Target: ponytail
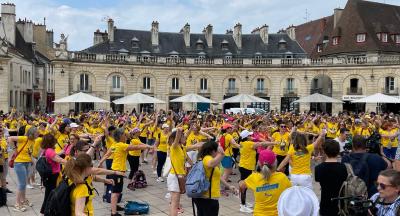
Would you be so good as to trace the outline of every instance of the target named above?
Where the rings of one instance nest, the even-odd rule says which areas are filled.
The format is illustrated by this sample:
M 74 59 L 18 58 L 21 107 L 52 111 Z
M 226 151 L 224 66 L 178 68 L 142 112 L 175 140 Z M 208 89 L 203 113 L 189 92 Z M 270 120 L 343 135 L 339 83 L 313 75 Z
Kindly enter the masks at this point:
M 65 166 L 64 172 L 67 177 L 71 180 L 72 180 L 74 184 L 79 184 L 84 183 L 84 176 L 82 176 L 82 175 L 86 168 L 88 168 L 92 166 L 92 160 L 90 156 L 84 153 L 81 153 L 75 158 L 68 160 Z
M 260 171 L 260 173 L 264 176 L 262 177 L 266 180 L 270 180 L 269 179 L 271 176 L 273 172 L 275 172 L 277 164 L 277 161 L 275 160 L 274 164 L 270 166 L 267 164 L 262 165 Z

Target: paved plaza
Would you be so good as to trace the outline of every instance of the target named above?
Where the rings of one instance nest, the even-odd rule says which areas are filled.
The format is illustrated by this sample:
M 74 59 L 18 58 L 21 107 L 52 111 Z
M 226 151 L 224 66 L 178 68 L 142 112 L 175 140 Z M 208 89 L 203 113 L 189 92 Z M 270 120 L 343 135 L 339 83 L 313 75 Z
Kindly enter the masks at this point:
M 160 183 L 156 181 L 156 177 L 152 174 L 151 165 L 144 164 L 139 167 L 146 173 L 148 187 L 144 189 L 139 189 L 135 191 L 131 191 L 126 188 L 127 180 L 125 182 L 123 197 L 122 201 L 134 200 L 137 201 L 147 201 L 150 205 L 150 210 L 149 215 L 156 216 L 163 216 L 168 215 L 169 205 L 169 200 L 165 198 L 167 191 L 166 182 Z M 14 193 L 8 195 L 8 202 L 9 208 L 3 207 L 0 208 L 0 215 L 27 216 L 41 215 L 40 210 L 44 195 L 44 188 L 42 191 L 37 185 L 35 189 L 27 189 L 27 197 L 34 205 L 33 207 L 22 213 L 13 211 L 12 208 L 15 202 L 16 181 L 17 181 L 14 171 L 10 170 L 8 178 L 9 187 Z M 222 197 L 220 200 L 220 216 L 240 216 L 249 215 L 251 214 L 240 213 L 239 210 L 240 199 L 235 196 L 231 195 L 228 197 Z M 95 186 L 99 194 L 95 196 L 93 203 L 96 216 L 110 216 L 110 204 L 102 202 L 102 196 L 104 189 L 103 184 L 95 182 Z M 184 213 L 179 215 L 186 216 L 193 215 L 191 204 L 191 200 L 185 195 L 182 195 L 181 203 L 184 209 Z M 252 192 L 248 190 L 247 201 L 253 203 L 254 198 Z M 236 175 L 232 175 L 231 180 L 233 182 L 237 182 L 239 178 L 239 172 L 235 170 Z M 319 198 L 320 191 L 318 184 L 314 184 L 314 190 Z M 39 180 L 39 176 L 37 174 L 37 180 Z

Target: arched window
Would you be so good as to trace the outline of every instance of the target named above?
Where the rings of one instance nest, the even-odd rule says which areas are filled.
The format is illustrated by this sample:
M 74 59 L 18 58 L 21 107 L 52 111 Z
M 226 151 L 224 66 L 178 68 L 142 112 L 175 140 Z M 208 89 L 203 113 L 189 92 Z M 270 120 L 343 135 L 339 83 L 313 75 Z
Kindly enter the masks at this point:
M 89 86 L 89 75 L 85 73 L 81 73 L 83 74 L 80 74 L 80 84 L 78 89 L 81 91 L 89 91 L 90 87 Z
M 151 88 L 151 81 L 150 77 L 143 77 L 143 89 L 148 90 Z
M 171 79 L 173 80 L 172 81 L 171 86 L 173 90 L 178 90 L 179 88 L 179 78 L 175 77 Z
M 200 81 L 200 90 L 207 90 L 208 89 L 208 85 L 207 80 L 206 78 L 201 78 Z
M 236 88 L 236 79 L 234 78 L 229 78 L 228 81 L 228 89 L 232 90 Z
M 390 92 L 395 90 L 395 78 L 390 76 L 386 77 L 385 78 L 385 89 L 387 93 L 391 93 Z
M 265 81 L 264 78 L 259 78 L 258 77 L 257 82 L 256 86 L 257 85 L 256 87 L 258 91 L 261 91 L 265 89 L 265 84 L 264 86 Z
M 113 76 L 112 77 L 112 88 L 115 89 L 121 89 L 121 77 L 119 75 L 115 75 Z

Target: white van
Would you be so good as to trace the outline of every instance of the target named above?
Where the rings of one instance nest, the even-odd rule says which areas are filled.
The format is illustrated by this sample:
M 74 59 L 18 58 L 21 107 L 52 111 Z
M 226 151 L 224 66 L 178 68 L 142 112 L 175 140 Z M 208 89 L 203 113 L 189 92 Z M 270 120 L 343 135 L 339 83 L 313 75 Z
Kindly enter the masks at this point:
M 237 113 L 246 114 L 252 114 L 261 115 L 266 114 L 266 111 L 262 109 L 258 108 L 230 108 L 225 111 L 225 113 L 230 114 L 239 114 Z

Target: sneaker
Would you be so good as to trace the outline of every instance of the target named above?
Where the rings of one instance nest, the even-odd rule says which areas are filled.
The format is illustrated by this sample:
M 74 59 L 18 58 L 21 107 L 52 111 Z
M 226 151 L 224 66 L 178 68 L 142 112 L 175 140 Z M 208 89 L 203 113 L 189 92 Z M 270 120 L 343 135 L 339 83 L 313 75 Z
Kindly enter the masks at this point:
M 39 182 L 36 182 L 32 185 L 36 186 L 40 186 L 43 185 Z
M 29 189 L 33 189 L 35 188 L 31 185 L 29 184 L 28 183 L 26 187 Z
M 164 182 L 164 179 L 162 177 L 158 177 L 156 181 L 159 182 Z
M 29 200 L 25 200 L 22 204 L 24 206 L 29 207 L 33 207 L 33 206 L 32 202 L 31 204 Z
M 246 203 L 246 207 L 251 208 L 253 208 L 255 206 L 251 203 Z
M 166 192 L 165 199 L 170 199 L 171 198 L 171 194 L 168 192 L 167 194 Z
M 14 192 L 10 191 L 7 187 L 5 190 L 6 193 L 12 193 Z
M 155 169 L 152 173 L 152 174 L 157 175 L 157 171 Z
M 124 208 L 118 205 L 117 206 L 117 211 L 124 211 Z
M 147 164 L 148 164 L 148 161 L 147 160 L 143 160 L 142 163 Z
M 249 208 L 245 205 L 240 205 L 240 212 L 245 213 L 253 213 L 253 210 Z
M 25 212 L 26 210 L 26 208 L 22 206 L 17 205 L 16 204 L 13 208 L 14 211 L 19 212 Z

